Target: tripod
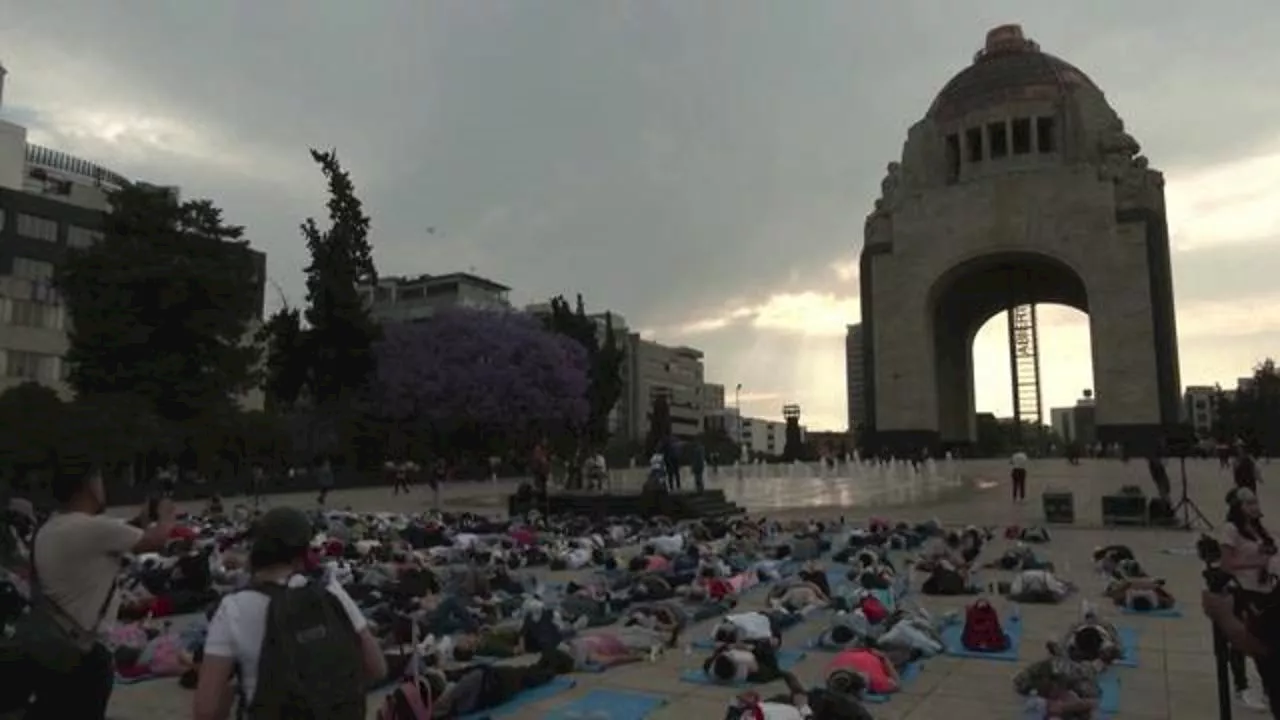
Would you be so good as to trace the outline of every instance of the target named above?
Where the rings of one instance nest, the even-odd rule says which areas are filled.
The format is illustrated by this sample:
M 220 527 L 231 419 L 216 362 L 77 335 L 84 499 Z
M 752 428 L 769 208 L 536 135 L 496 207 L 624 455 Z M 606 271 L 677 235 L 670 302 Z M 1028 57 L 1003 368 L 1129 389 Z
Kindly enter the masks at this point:
M 1197 521 L 1207 530 L 1212 531 L 1214 527 L 1201 510 L 1188 495 L 1188 485 L 1186 469 L 1186 455 L 1179 456 L 1180 464 L 1181 497 L 1171 509 L 1172 516 L 1177 517 L 1180 511 L 1182 518 L 1182 528 L 1188 530 L 1194 530 Z

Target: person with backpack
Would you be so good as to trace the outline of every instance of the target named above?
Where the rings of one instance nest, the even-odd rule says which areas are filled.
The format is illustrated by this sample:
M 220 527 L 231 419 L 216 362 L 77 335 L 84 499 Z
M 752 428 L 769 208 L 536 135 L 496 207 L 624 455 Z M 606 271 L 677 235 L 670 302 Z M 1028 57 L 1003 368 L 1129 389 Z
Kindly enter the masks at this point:
M 135 526 L 102 514 L 106 507 L 104 481 L 97 467 L 84 457 L 60 457 L 51 485 L 52 495 L 61 508 L 33 533 L 30 570 L 31 611 L 19 621 L 15 637 L 26 658 L 33 697 L 26 716 L 30 720 L 103 719 L 115 683 L 112 656 L 101 638 L 115 623 L 119 607 L 118 580 L 124 555 L 160 551 L 165 545 L 174 526 L 176 510 L 167 497 L 153 503 L 150 514 Z M 20 683 L 21 679 L 6 676 L 5 683 Z
M 253 528 L 249 562 L 253 572 L 248 589 L 225 596 L 210 622 L 193 704 L 195 720 L 227 720 L 236 704 L 245 720 L 288 718 L 299 720 L 363 720 L 366 716 L 366 691 L 387 676 L 386 659 L 365 618 L 350 596 L 336 583 L 319 583 L 303 575 L 314 530 L 311 520 L 298 508 L 276 507 L 262 515 Z

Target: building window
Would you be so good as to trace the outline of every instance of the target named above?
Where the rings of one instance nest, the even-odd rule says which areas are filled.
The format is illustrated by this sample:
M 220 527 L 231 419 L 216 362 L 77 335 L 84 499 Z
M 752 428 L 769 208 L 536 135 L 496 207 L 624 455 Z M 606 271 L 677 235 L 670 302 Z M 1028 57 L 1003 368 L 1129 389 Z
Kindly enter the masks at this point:
M 7 357 L 6 368 L 6 377 L 34 381 L 38 381 L 46 377 L 45 372 L 50 366 L 48 362 L 52 357 L 37 353 L 10 350 L 5 353 Z
M 449 296 L 454 296 L 459 294 L 459 284 L 456 282 L 448 282 L 444 283 L 430 285 L 426 287 L 425 292 L 426 296 L 430 297 Z
M 32 215 L 19 213 L 17 217 L 17 234 L 29 238 L 51 242 L 57 242 L 58 236 L 58 225 L 56 221 Z
M 27 300 L 15 300 L 10 304 L 9 323 L 16 326 L 39 328 L 44 326 L 44 309 L 42 304 Z
M 52 263 L 23 257 L 14 257 L 12 263 L 11 275 L 33 281 L 47 281 L 52 279 L 54 268 Z
M 103 239 L 102 233 L 96 230 L 81 227 L 73 225 L 69 225 L 67 229 L 67 236 L 66 243 L 68 247 L 77 248 L 88 248 L 99 242 Z
M 946 181 L 950 184 L 958 181 L 960 175 L 961 153 L 959 134 L 951 134 L 946 137 L 946 158 L 947 168 Z
M 1006 124 L 1003 121 L 998 123 L 992 123 L 987 125 L 987 131 L 991 157 L 995 159 L 1006 157 L 1009 153 L 1008 132 Z
M 984 156 L 983 147 L 983 133 L 981 128 L 971 128 L 966 133 L 965 140 L 967 161 L 971 163 L 978 163 L 982 161 Z
M 1013 120 L 1012 125 L 1012 151 L 1014 155 L 1022 155 L 1029 154 L 1032 149 L 1032 137 L 1031 120 L 1028 118 L 1018 118 Z
M 1056 130 L 1054 118 L 1050 117 L 1040 117 L 1036 119 L 1037 148 L 1040 153 L 1052 153 L 1056 152 Z

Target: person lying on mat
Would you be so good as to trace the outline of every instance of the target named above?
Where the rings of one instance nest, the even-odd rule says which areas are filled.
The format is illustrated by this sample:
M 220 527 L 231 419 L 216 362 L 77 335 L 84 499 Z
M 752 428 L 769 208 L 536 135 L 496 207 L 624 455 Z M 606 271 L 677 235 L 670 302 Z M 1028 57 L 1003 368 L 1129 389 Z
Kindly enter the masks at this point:
M 831 599 L 819 586 L 804 580 L 792 580 L 779 582 L 770 588 L 766 601 L 769 606 L 774 609 L 784 609 L 794 613 L 804 614 L 811 610 L 826 607 L 831 604 Z
M 624 626 L 638 626 L 657 631 L 672 638 L 672 647 L 678 640 L 679 634 L 688 625 L 689 619 L 688 614 L 678 601 L 663 601 L 651 603 L 637 604 L 629 608 L 627 616 L 623 623 Z
M 849 694 L 832 692 L 824 688 L 813 688 L 802 694 L 781 694 L 762 699 L 756 692 L 744 693 L 734 700 L 726 712 L 725 720 L 872 720 L 872 716 L 857 697 Z
M 430 716 L 433 720 L 456 718 L 496 708 L 510 701 L 524 691 L 548 684 L 558 676 L 573 671 L 574 661 L 566 652 L 554 649 L 540 655 L 536 662 L 519 665 L 474 665 L 455 670 L 432 668 L 423 671 L 420 676 L 428 688 Z
M 1012 600 L 1023 603 L 1058 604 L 1074 593 L 1075 588 L 1070 582 L 1062 580 L 1049 570 L 1024 570 L 1016 574 L 1006 589 L 1002 584 L 1001 590 Z
M 1136 561 L 1136 557 L 1131 548 L 1125 545 L 1117 544 L 1096 547 L 1093 554 L 1095 566 L 1099 574 L 1113 577 L 1122 561 Z
M 901 686 L 901 678 L 898 668 L 890 657 L 881 651 L 870 648 L 850 648 L 836 653 L 828 663 L 825 670 L 826 686 L 830 691 L 851 694 L 860 697 L 863 691 L 878 695 L 887 695 L 897 692 Z M 910 654 L 897 653 L 904 667 L 910 660 Z
M 1052 720 L 1059 717 L 1068 720 L 1091 720 L 1102 692 L 1098 684 L 1098 669 L 1094 664 L 1077 662 L 1067 658 L 1058 643 L 1048 643 L 1049 656 L 1032 663 L 1016 674 L 1013 681 L 1015 692 L 1029 699 L 1029 709 L 1033 716 Z
M 860 609 L 852 612 L 839 611 L 833 618 L 829 627 L 820 634 L 814 642 L 814 646 L 825 649 L 831 649 L 866 646 L 880 629 L 872 625 Z
M 606 629 L 598 629 L 571 639 L 561 645 L 560 649 L 573 658 L 575 670 L 596 670 L 645 660 L 654 661 L 660 657 L 670 638 L 663 633 L 639 626 L 626 626 Z
M 782 679 L 791 694 L 803 693 L 804 689 L 793 674 L 780 668 L 775 641 L 767 639 L 755 641 L 738 642 L 719 645 L 703 664 L 703 672 L 713 682 L 727 684 L 741 683 L 764 684 Z
M 1099 663 L 1104 667 L 1113 663 L 1123 657 L 1124 648 L 1117 628 L 1110 623 L 1101 620 L 1092 606 L 1086 602 L 1083 607 L 1081 619 L 1072 625 L 1064 635 L 1062 643 L 1066 656 L 1075 661 L 1089 663 Z
M 924 657 L 931 657 L 942 653 L 946 647 L 941 637 L 940 627 L 921 607 L 910 610 L 900 610 L 892 614 L 884 624 L 884 628 L 875 641 L 875 646 L 884 651 L 901 650 L 918 653 Z M 948 624 L 949 620 L 944 619 L 942 625 Z
M 712 640 L 717 643 L 728 644 L 747 642 L 771 642 L 776 646 L 781 644 L 781 632 L 799 623 L 803 618 L 800 614 L 782 610 L 770 610 L 762 612 L 746 612 L 727 615 L 712 631 Z
M 1040 559 L 1032 548 L 1020 543 L 1016 546 L 1008 549 L 996 560 L 985 565 L 988 568 L 1010 571 L 1037 570 L 1043 570 L 1054 571 L 1054 563 Z
M 1117 605 L 1135 612 L 1148 612 L 1175 608 L 1175 600 L 1165 587 L 1164 579 L 1142 577 L 1129 579 L 1112 579 L 1103 593 Z

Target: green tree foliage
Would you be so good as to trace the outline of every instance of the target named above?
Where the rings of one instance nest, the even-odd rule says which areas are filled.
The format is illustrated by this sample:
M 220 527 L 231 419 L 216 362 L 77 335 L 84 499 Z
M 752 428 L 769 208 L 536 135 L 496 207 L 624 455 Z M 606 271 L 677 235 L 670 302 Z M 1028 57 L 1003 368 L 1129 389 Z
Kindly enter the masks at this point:
M 1217 426 L 1219 439 L 1228 442 L 1233 442 L 1237 439 L 1244 441 L 1252 450 L 1269 455 L 1280 453 L 1280 373 L 1273 359 L 1267 358 L 1256 366 L 1250 383 L 1244 384 L 1232 393 L 1219 390 L 1217 401 Z
M 266 350 L 264 369 L 264 391 L 268 409 L 275 411 L 286 411 L 292 409 L 299 399 L 308 381 L 310 366 L 306 343 L 308 339 L 303 327 L 301 311 L 286 305 L 271 316 L 259 332 L 258 340 Z
M 305 269 L 308 306 L 304 314 L 307 326 L 305 342 L 299 345 L 307 360 L 306 385 L 312 399 L 321 404 L 347 399 L 366 386 L 374 366 L 372 347 L 380 333 L 358 291 L 358 286 L 377 283 L 377 276 L 368 239 L 370 221 L 356 195 L 349 173 L 342 168 L 334 151 L 324 152 L 311 150 L 312 157 L 320 166 L 328 184 L 329 199 L 327 205 L 330 223 L 328 229 L 322 231 L 314 219 L 308 218 L 301 226 L 312 260 Z M 293 361 L 280 360 L 277 367 L 298 367 Z
M 672 433 L 672 423 L 669 400 L 666 393 L 659 393 L 654 397 L 649 415 L 649 431 L 646 445 L 649 452 L 660 450 Z
M 618 340 L 614 327 L 611 313 L 606 313 L 604 330 L 602 339 L 595 319 L 587 315 L 582 297 L 579 293 L 575 307 L 571 308 L 564 296 L 556 296 L 550 300 L 551 312 L 545 322 L 547 329 L 575 340 L 586 350 L 589 366 L 588 402 L 590 410 L 584 433 L 585 442 L 595 447 L 603 447 L 609 440 L 609 416 L 618 402 L 623 391 L 622 368 L 625 352 Z
M 72 249 L 55 274 L 55 284 L 63 296 L 70 316 L 69 381 L 79 396 L 130 394 L 145 398 L 164 419 L 183 421 L 210 409 L 233 406 L 235 397 L 253 386 L 258 350 L 244 339 L 250 323 L 260 312 L 260 271 L 240 227 L 224 224 L 221 211 L 206 199 L 180 202 L 165 189 L 132 185 L 112 194 L 102 241 L 84 249 Z

